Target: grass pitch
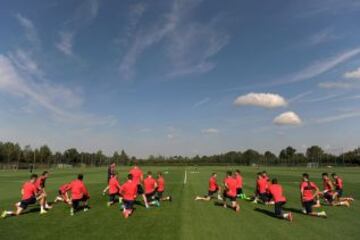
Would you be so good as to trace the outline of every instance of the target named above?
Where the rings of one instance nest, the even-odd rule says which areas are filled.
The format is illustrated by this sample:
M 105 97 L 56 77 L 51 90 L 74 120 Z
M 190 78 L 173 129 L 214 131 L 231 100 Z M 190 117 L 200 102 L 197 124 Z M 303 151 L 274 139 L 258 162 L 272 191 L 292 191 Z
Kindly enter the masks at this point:
M 324 169 L 276 168 L 265 168 L 271 177 L 277 177 L 283 186 L 288 202 L 285 206 L 294 212 L 294 222 L 290 223 L 284 220 L 280 220 L 272 216 L 273 206 L 256 205 L 246 201 L 240 200 L 241 210 L 238 214 L 229 209 L 215 206 L 214 202 L 196 202 L 192 199 L 197 195 L 206 194 L 209 175 L 214 171 L 218 173 L 218 182 L 221 182 L 226 170 L 239 168 L 242 172 L 245 184 L 244 189 L 248 195 L 254 193 L 255 175 L 258 169 L 246 167 L 200 167 L 196 169 L 192 167 L 144 167 L 143 171 L 152 170 L 154 174 L 158 170 L 169 172 L 165 174 L 166 184 L 166 192 L 174 198 L 173 202 L 162 202 L 161 207 L 146 209 L 142 206 L 138 205 L 133 216 L 126 220 L 122 216 L 118 206 L 106 207 L 107 198 L 101 194 L 106 184 L 106 169 L 87 169 L 53 170 L 47 182 L 47 190 L 50 202 L 55 198 L 59 186 L 75 178 L 77 173 L 81 172 L 85 174 L 85 181 L 91 196 L 90 205 L 92 209 L 88 212 L 80 212 L 73 217 L 69 216 L 69 208 L 63 203 L 58 204 L 44 216 L 40 216 L 36 206 L 29 207 L 26 214 L 19 217 L 10 217 L 0 221 L 0 240 L 13 239 L 111 239 L 169 239 L 173 240 L 180 239 L 269 239 L 322 239 L 333 240 L 360 239 L 360 222 L 359 218 L 360 208 L 360 168 Z M 343 178 L 345 186 L 345 195 L 352 195 L 356 200 L 350 208 L 342 207 L 322 207 L 328 214 L 328 218 L 324 219 L 306 216 L 300 213 L 301 207 L 299 200 L 299 185 L 300 175 L 305 171 L 310 173 L 312 180 L 322 187 L 320 175 L 323 171 L 335 171 Z M 12 209 L 13 204 L 20 199 L 20 189 L 24 181 L 28 179 L 30 173 L 23 171 L 0 171 L 0 210 Z M 121 167 L 120 174 L 123 183 L 128 169 Z M 187 170 L 186 184 L 184 184 L 185 170 Z

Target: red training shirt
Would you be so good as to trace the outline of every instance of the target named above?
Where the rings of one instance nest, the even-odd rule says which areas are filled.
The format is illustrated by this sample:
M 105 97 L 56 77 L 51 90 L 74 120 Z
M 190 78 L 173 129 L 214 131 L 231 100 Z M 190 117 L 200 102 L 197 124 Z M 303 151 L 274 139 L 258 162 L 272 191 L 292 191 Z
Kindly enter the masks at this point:
M 286 198 L 283 195 L 283 190 L 281 185 L 277 184 L 272 184 L 269 188 L 269 192 L 270 192 L 275 202 L 275 203 L 280 202 L 286 202 Z
M 121 193 L 124 199 L 128 201 L 132 201 L 136 198 L 137 190 L 137 184 L 131 180 L 126 181 L 121 187 L 120 193 Z
M 22 187 L 23 194 L 22 195 L 22 200 L 25 200 L 30 198 L 35 197 L 37 189 L 36 190 L 35 184 L 30 181 L 28 181 L 24 183 Z

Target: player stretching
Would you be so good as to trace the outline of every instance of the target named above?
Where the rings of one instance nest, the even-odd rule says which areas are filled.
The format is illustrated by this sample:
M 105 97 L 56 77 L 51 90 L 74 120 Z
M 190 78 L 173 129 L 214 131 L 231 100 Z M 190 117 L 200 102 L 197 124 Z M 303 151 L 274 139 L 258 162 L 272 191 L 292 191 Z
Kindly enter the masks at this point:
M 354 198 L 350 197 L 343 197 L 343 182 L 342 178 L 339 177 L 336 173 L 332 173 L 333 183 L 333 184 L 335 187 L 337 194 L 337 196 L 338 200 L 343 201 L 354 201 Z
M 127 218 L 133 213 L 133 206 L 137 193 L 137 188 L 138 190 L 137 184 L 133 181 L 133 177 L 130 173 L 128 176 L 128 179 L 121 187 L 120 193 L 123 197 L 123 202 L 124 206 L 123 211 L 123 215 L 126 219 Z
M 14 211 L 3 211 L 1 217 L 4 218 L 8 216 L 17 216 L 21 214 L 28 206 L 36 203 L 37 198 L 37 190 L 35 184 L 38 175 L 34 174 L 30 176 L 30 180 L 24 183 L 21 191 L 22 197 L 21 201 L 15 204 L 16 210 Z M 41 203 L 42 200 L 40 195 L 38 199 Z
M 327 217 L 326 212 L 324 211 L 319 212 L 315 212 L 313 211 L 313 207 L 316 203 L 315 202 L 315 198 L 317 198 L 319 194 L 319 189 L 316 185 L 316 184 L 310 181 L 309 176 L 306 172 L 302 176 L 302 182 L 300 185 L 301 201 L 304 208 L 305 208 L 304 213 L 311 216 L 323 217 Z
M 83 175 L 79 174 L 76 180 L 73 180 L 70 184 L 71 195 L 72 201 L 72 206 L 70 210 L 70 215 L 73 216 L 75 212 L 79 210 L 79 206 L 81 202 L 83 207 L 84 212 L 89 211 L 88 200 L 90 197 L 86 187 L 83 181 Z
M 122 203 L 122 200 L 119 193 L 121 188 L 120 184 L 118 180 L 118 176 L 117 173 L 113 173 L 110 178 L 108 188 L 109 200 L 107 204 L 107 206 L 109 206 L 113 205 L 116 201 L 120 204 Z M 119 199 L 118 200 L 115 198 L 119 197 Z
M 283 194 L 283 189 L 281 185 L 277 183 L 279 182 L 278 181 L 275 177 L 273 180 L 272 178 L 272 183 L 270 187 L 269 186 L 269 191 L 275 204 L 274 203 L 275 209 L 275 214 L 277 217 L 285 219 L 291 222 L 292 222 L 293 218 L 293 216 L 291 212 L 284 213 L 282 208 L 286 203 L 286 199 Z
M 116 165 L 113 161 L 108 167 L 107 172 L 107 183 L 108 183 L 106 187 L 103 191 L 103 194 L 104 196 L 109 189 L 109 182 L 112 176 L 115 174 L 116 170 Z
M 338 200 L 338 194 L 335 190 L 335 188 L 328 175 L 328 173 L 323 173 L 322 176 L 324 188 L 323 195 L 324 198 L 327 203 L 332 206 L 343 206 L 350 207 L 350 205 L 349 201 L 345 200 Z
M 265 204 L 269 204 L 269 200 L 268 185 L 268 179 L 269 179 L 266 174 L 264 177 L 263 173 L 259 173 L 257 174 L 256 189 L 256 193 L 257 195 L 254 200 L 253 203 L 257 203 L 259 200 L 263 203 Z
M 37 178 L 35 182 L 35 186 L 37 190 L 37 195 L 41 200 L 40 202 L 39 200 L 40 206 L 40 214 L 44 214 L 47 213 L 46 209 L 51 209 L 52 207 L 48 205 L 47 200 L 47 194 L 45 188 L 46 181 L 49 175 L 48 171 L 44 171 L 41 176 Z
M 158 175 L 157 182 L 158 186 L 156 190 L 156 194 L 159 201 L 172 201 L 172 197 L 170 196 L 163 196 L 163 194 L 165 190 L 165 180 L 161 172 L 159 170 Z
M 237 198 L 237 189 L 236 187 L 237 185 L 235 173 L 233 176 L 230 170 L 229 172 L 228 170 L 226 178 L 224 180 L 224 194 L 223 199 L 224 197 L 223 204 L 224 208 L 228 207 L 227 206 L 226 199 L 229 199 L 231 202 L 231 207 L 237 212 L 241 211 L 240 210 L 240 207 L 236 200 Z
M 157 182 L 152 176 L 152 172 L 150 171 L 148 171 L 147 176 L 144 180 L 145 195 L 148 203 L 151 205 L 159 207 L 160 205 L 159 200 L 156 195 L 156 190 L 158 186 Z
M 142 185 L 143 179 L 143 174 L 142 170 L 138 167 L 137 163 L 135 163 L 133 168 L 131 169 L 129 173 L 133 176 L 133 181 L 136 185 L 137 183 L 137 193 L 138 195 L 142 195 L 144 202 L 146 208 L 150 207 L 149 206 L 145 195 L 144 192 Z
M 214 198 L 214 194 L 217 193 L 217 197 L 219 200 L 223 200 L 220 194 L 221 190 L 221 188 L 217 183 L 217 178 L 216 180 L 217 175 L 216 173 L 212 173 L 211 178 L 210 176 L 209 181 L 208 194 L 204 196 L 198 196 L 194 199 L 197 200 L 209 201 Z
M 67 203 L 67 204 L 71 205 L 71 199 L 69 197 L 68 192 L 70 189 L 70 183 L 66 183 L 66 184 L 61 185 L 58 191 L 58 196 L 55 198 L 54 203 L 61 202 Z

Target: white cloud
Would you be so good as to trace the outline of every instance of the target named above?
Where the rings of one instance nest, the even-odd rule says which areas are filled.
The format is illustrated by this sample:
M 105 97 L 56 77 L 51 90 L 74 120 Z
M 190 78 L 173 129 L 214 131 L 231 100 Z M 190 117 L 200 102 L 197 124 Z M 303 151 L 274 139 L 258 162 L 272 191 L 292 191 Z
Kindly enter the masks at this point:
M 196 108 L 201 106 L 207 103 L 211 100 L 209 97 L 205 97 L 207 98 L 204 98 L 201 100 L 197 102 L 193 105 L 193 108 Z
M 68 56 L 72 56 L 73 54 L 73 45 L 74 33 L 68 32 L 59 32 L 59 36 L 60 38 L 58 42 L 56 44 L 57 49 L 61 51 L 63 53 Z
M 283 113 L 274 118 L 273 122 L 278 125 L 298 125 L 302 123 L 302 122 L 300 118 L 296 113 L 292 112 L 286 112 L 284 113 Z
M 240 96 L 236 98 L 235 102 L 234 100 L 234 105 L 239 106 L 248 105 L 262 107 L 268 108 L 283 107 L 287 105 L 287 103 L 285 99 L 281 96 L 277 94 L 267 93 L 248 93 L 250 94 Z
M 62 86 L 52 84 L 48 81 L 44 79 L 34 81 L 33 78 L 37 78 L 36 74 L 27 71 L 27 68 L 23 69 L 19 67 L 8 57 L 4 55 L 0 55 L 0 90 L 15 96 L 19 96 L 25 98 L 28 104 L 32 104 L 35 106 L 41 107 L 47 110 L 55 120 L 62 122 L 72 123 L 86 125 L 113 125 L 116 123 L 116 119 L 111 116 L 99 117 L 89 114 L 80 112 L 78 108 L 83 102 L 80 92 L 75 92 Z M 27 56 L 26 59 L 30 60 L 31 56 Z M 37 65 L 34 61 L 31 65 Z M 11 55 L 16 57 L 16 54 L 9 54 Z M 16 61 L 21 62 L 18 58 Z
M 32 21 L 18 13 L 17 15 L 16 13 L 16 18 L 20 24 L 25 30 L 25 33 L 27 40 L 36 46 L 38 46 L 40 42 L 37 31 Z
M 353 86 L 349 83 L 340 81 L 338 82 L 322 82 L 317 85 L 321 88 L 330 89 L 334 88 L 347 89 L 352 87 Z
M 220 132 L 218 129 L 213 128 L 209 128 L 207 129 L 203 129 L 201 132 L 205 134 L 216 134 Z
M 357 70 L 346 72 L 344 75 L 344 77 L 348 79 L 360 79 L 360 68 L 355 69 Z
M 169 138 L 170 140 L 175 138 L 175 135 L 173 134 L 168 134 L 167 136 L 168 140 Z

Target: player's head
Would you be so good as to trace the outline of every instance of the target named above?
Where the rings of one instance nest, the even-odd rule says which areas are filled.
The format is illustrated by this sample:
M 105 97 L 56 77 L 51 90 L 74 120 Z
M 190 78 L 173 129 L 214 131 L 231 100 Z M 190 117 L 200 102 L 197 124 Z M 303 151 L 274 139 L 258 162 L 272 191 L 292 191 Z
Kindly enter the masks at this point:
M 113 172 L 111 175 L 111 177 L 117 177 L 118 175 L 118 173 L 117 172 Z
M 261 175 L 263 176 L 267 176 L 267 172 L 265 171 L 266 170 L 262 171 Z
M 227 171 L 226 174 L 227 178 L 228 177 L 232 176 L 232 172 L 231 171 Z
M 38 175 L 36 174 L 32 174 L 30 177 L 30 181 L 34 183 L 38 177 Z
M 214 172 L 210 175 L 213 177 L 216 177 L 217 174 Z
M 136 159 L 133 161 L 133 166 L 136 167 L 138 167 L 138 163 Z
M 49 173 L 48 171 L 43 171 L 42 176 L 47 177 L 48 177 Z
M 241 173 L 239 169 L 237 169 L 236 172 L 239 176 Z
M 309 181 L 309 174 L 307 173 L 303 173 L 302 176 L 303 180 L 305 181 Z
M 150 171 L 148 171 L 147 174 L 147 176 L 152 176 L 152 172 Z
M 336 173 L 332 173 L 331 175 L 333 178 L 337 178 L 337 174 Z
M 77 179 L 82 181 L 84 177 L 83 174 L 78 174 L 78 175 Z
M 277 178 L 273 178 L 271 182 L 273 183 L 271 184 L 278 184 L 278 182 Z
M 327 180 L 328 178 L 328 173 L 324 172 L 323 174 L 322 172 L 322 178 L 323 180 Z
M 161 177 L 162 176 L 162 172 L 160 171 L 158 171 L 158 177 Z
M 132 174 L 128 174 L 127 178 L 129 179 L 127 180 L 132 180 L 133 179 L 133 175 Z
M 258 172 L 257 174 L 257 178 L 260 179 L 262 176 L 262 172 Z

